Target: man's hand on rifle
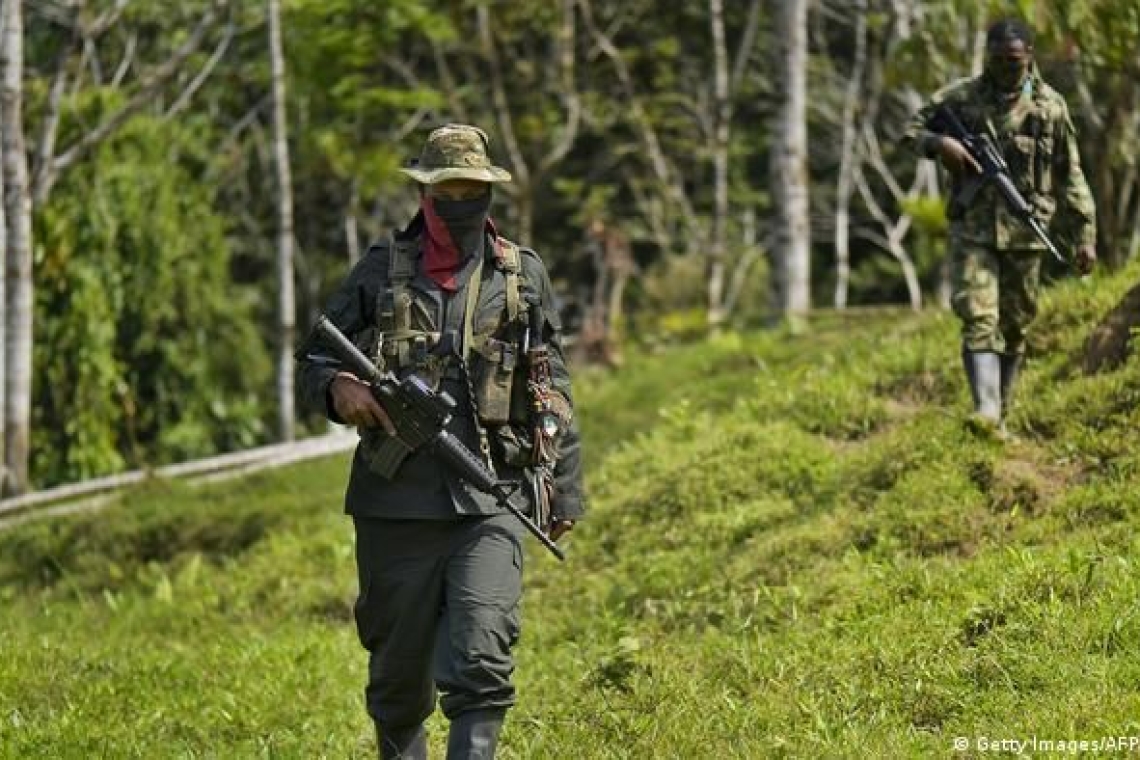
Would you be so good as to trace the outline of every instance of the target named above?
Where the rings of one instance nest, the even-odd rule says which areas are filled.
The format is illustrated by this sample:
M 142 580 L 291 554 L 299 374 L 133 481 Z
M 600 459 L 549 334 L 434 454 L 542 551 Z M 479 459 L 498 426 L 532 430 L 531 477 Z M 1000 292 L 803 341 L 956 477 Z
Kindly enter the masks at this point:
M 549 536 L 552 541 L 558 541 L 564 535 L 573 529 L 575 521 L 566 519 L 554 518 L 549 532 Z
M 396 430 L 388 415 L 376 399 L 369 385 L 363 382 L 353 374 L 346 372 L 339 372 L 333 380 L 330 389 L 334 409 L 339 417 L 348 425 L 367 428 L 382 426 L 389 435 L 396 435 Z
M 947 135 L 941 135 L 936 150 L 942 163 L 948 170 L 957 175 L 968 173 L 982 174 L 982 168 L 969 151 L 959 140 Z
M 1078 271 L 1082 275 L 1088 275 L 1093 269 L 1097 260 L 1095 245 L 1086 243 L 1077 247 L 1075 258 L 1075 265 Z

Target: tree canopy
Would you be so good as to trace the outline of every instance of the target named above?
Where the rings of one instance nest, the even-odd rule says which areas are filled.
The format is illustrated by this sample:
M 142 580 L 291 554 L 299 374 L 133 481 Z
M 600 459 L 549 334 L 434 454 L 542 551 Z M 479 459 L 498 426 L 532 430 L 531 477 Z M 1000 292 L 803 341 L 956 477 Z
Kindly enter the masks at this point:
M 761 319 L 775 309 L 768 283 L 789 248 L 773 219 L 780 190 L 770 173 L 782 94 L 776 51 L 787 38 L 772 3 L 707 0 L 660 2 L 425 0 L 281 0 L 295 229 L 296 325 L 304 332 L 330 289 L 370 241 L 405 222 L 417 203 L 415 189 L 394 170 L 417 153 L 428 129 L 446 121 L 474 122 L 490 132 L 493 156 L 516 176 L 495 200 L 505 234 L 541 252 L 568 301 L 583 297 L 582 281 L 597 276 L 585 230 L 596 220 L 621 233 L 637 272 L 624 291 L 626 333 L 645 334 L 716 313 L 731 321 Z M 31 484 L 42 485 L 269 441 L 274 432 L 273 353 L 278 344 L 275 287 L 276 195 L 266 3 L 220 1 L 95 0 L 61 3 L 7 1 L 4 19 L 22 9 L 19 72 L 5 34 L 5 108 L 21 88 L 22 121 L 5 120 L 5 310 L 19 293 L 19 174 L 7 171 L 15 149 L 28 162 L 33 308 L 26 325 L 8 313 L 4 345 L 32 336 Z M 944 83 L 978 70 L 985 28 L 999 16 L 1015 12 L 1034 25 L 1040 68 L 1069 101 L 1098 205 L 1101 259 L 1118 267 L 1140 247 L 1140 5 L 1106 0 L 1020 2 L 892 0 L 814 0 L 806 19 L 806 181 L 810 191 L 810 301 L 814 306 L 938 302 L 944 287 L 942 177 L 898 143 L 903 124 L 922 99 Z M 10 398 L 21 359 L 10 351 L 2 374 Z M 707 288 L 708 271 L 724 282 Z

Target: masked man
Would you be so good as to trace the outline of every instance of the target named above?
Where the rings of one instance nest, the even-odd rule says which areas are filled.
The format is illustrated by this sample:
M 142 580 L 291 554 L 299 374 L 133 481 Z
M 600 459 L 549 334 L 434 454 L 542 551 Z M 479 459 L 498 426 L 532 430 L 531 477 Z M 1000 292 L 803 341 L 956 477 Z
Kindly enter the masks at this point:
M 505 712 L 514 702 L 512 649 L 518 639 L 523 560 L 521 523 L 486 496 L 459 479 L 429 451 L 419 451 L 394 464 L 386 445 L 393 424 L 366 384 L 333 362 L 314 333 L 298 352 L 298 388 L 303 400 L 335 421 L 356 426 L 361 434 L 346 493 L 346 510 L 354 520 L 359 589 L 355 613 L 360 640 L 370 654 L 366 704 L 377 727 L 380 757 L 427 758 L 425 723 L 438 698 L 449 723 L 448 758 L 492 758 Z M 504 479 L 533 478 L 535 435 L 527 417 L 535 402 L 526 367 L 526 344 L 540 338 L 547 345 L 549 387 L 545 400 L 556 421 L 556 460 L 550 465 L 549 512 L 545 527 L 554 541 L 571 529 L 583 512 L 579 443 L 550 281 L 538 255 L 499 236 L 489 216 L 493 183 L 510 181 L 509 173 L 489 162 L 487 134 L 473 126 L 451 124 L 432 131 L 417 163 L 402 171 L 420 184 L 420 211 L 405 229 L 372 246 L 327 303 L 326 316 L 385 371 L 416 374 L 458 402 L 447 429 Z
M 949 263 L 952 283 L 951 305 L 962 323 L 962 354 L 975 408 L 970 422 L 984 430 L 1004 434 L 1003 414 L 1011 404 L 1014 384 L 1024 359 L 1028 329 L 1037 312 L 1041 257 L 1044 247 L 1028 226 L 1014 216 L 994 186 L 988 185 L 966 206 L 957 199 L 962 188 L 982 170 L 961 142 L 937 129 L 939 107 L 946 106 L 971 133 L 989 135 L 1004 155 L 1014 184 L 1031 205 L 1035 217 L 1059 242 L 1075 251 L 1074 264 L 1081 273 L 1090 272 L 1095 262 L 1095 205 L 1081 167 L 1076 133 L 1065 100 L 1043 80 L 1033 61 L 1033 38 L 1029 27 L 1017 20 L 1003 20 L 988 28 L 985 70 L 980 76 L 955 83 L 938 92 L 912 119 L 905 136 L 923 157 L 940 159 L 951 175 Z

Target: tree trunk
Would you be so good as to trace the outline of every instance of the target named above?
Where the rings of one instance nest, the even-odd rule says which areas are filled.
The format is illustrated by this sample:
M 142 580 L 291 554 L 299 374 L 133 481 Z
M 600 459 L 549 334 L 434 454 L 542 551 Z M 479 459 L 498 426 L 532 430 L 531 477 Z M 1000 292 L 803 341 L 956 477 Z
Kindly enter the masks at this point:
M 853 173 L 855 163 L 859 160 L 856 145 L 858 110 L 867 50 L 867 15 L 866 0 L 854 0 L 852 10 L 855 14 L 855 56 L 846 89 L 844 101 L 840 166 L 836 190 L 835 235 L 836 263 L 836 283 L 834 297 L 834 308 L 843 309 L 847 306 L 850 275 L 850 201 L 854 190 Z
M 709 0 L 709 9 L 714 59 L 714 132 L 713 137 L 714 205 L 711 236 L 708 254 L 707 274 L 708 278 L 707 297 L 708 301 L 707 322 L 710 329 L 717 330 L 725 320 L 726 270 L 726 239 L 729 208 L 729 169 L 728 165 L 731 115 L 728 57 L 725 36 L 723 0 Z
M 5 215 L 7 223 L 5 341 L 5 392 L 4 414 L 6 481 L 5 492 L 22 494 L 28 487 L 32 361 L 32 240 L 31 203 L 22 114 L 23 106 L 23 30 L 22 3 L 10 0 L 4 4 L 3 38 L 0 42 L 0 66 L 2 70 L 2 143 Z
M 806 111 L 807 18 L 808 0 L 787 0 L 778 4 L 775 48 L 778 56 L 776 81 L 780 90 L 780 105 L 770 150 L 771 183 L 770 188 L 775 213 L 773 259 L 774 305 L 781 316 L 791 316 L 806 313 L 810 307 L 810 235 Z
M 344 226 L 349 265 L 353 268 L 361 257 L 361 250 L 357 209 L 360 203 L 359 190 L 359 181 L 358 177 L 353 177 L 350 183 L 349 197 L 345 211 Z
M 287 129 L 285 63 L 283 54 L 280 12 L 280 0 L 268 0 L 269 40 L 272 82 L 274 162 L 278 193 L 277 204 L 278 228 L 277 263 L 278 285 L 278 347 L 277 366 L 278 438 L 283 441 L 291 441 L 294 437 L 294 418 L 293 355 L 295 336 L 294 246 L 293 203 Z
M 522 245 L 530 247 L 535 245 L 533 237 L 534 202 L 531 188 L 520 186 L 515 199 L 515 229 L 508 231 L 507 236 Z
M 7 479 L 5 434 L 6 426 L 6 415 L 3 410 L 7 384 L 6 361 L 6 319 L 0 316 L 0 498 L 5 494 Z M 3 140 L 0 138 L 0 315 L 7 315 L 7 304 L 6 297 L 7 291 L 6 262 L 9 249 L 8 242 L 7 221 L 3 164 Z M 5 10 L 0 7 L 0 30 L 5 28 Z M 0 44 L 3 45 L 3 33 L 0 31 Z M 4 127 L 0 122 L 0 137 L 3 133 Z M 0 52 L 0 61 L 4 58 Z M 7 0 L 0 0 L 1 5 Z

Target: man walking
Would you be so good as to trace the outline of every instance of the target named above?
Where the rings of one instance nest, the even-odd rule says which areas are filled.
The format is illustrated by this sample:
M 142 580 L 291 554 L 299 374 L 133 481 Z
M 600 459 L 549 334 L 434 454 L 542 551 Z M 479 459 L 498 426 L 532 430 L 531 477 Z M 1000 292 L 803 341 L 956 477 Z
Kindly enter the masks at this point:
M 583 513 L 579 442 L 550 279 L 538 255 L 499 236 L 489 216 L 493 183 L 510 181 L 510 173 L 490 163 L 487 134 L 474 126 L 449 124 L 431 132 L 416 165 L 402 171 L 420 184 L 421 210 L 404 230 L 373 246 L 328 301 L 326 316 L 385 371 L 416 374 L 457 401 L 448 429 L 505 480 L 553 475 L 531 492 L 549 494 L 550 518 L 535 510 L 554 541 L 569 531 Z M 360 640 L 370 654 L 366 706 L 376 725 L 381 758 L 427 758 L 425 723 L 438 697 L 449 722 L 448 758 L 493 758 L 504 715 L 514 702 L 512 649 L 519 636 L 523 557 L 521 523 L 489 497 L 468 486 L 426 450 L 393 463 L 388 442 L 392 422 L 367 385 L 330 361 L 314 333 L 298 352 L 298 387 L 304 401 L 333 420 L 358 427 L 361 435 L 346 493 L 346 510 L 354 520 L 359 589 L 355 613 Z M 548 410 L 544 451 L 555 450 L 554 462 L 536 468 L 540 432 L 532 423 L 535 383 L 528 383 L 527 346 L 540 340 L 547 345 L 549 388 L 542 401 Z
M 1075 267 L 1086 274 L 1095 264 L 1095 205 L 1081 167 L 1076 133 L 1064 98 L 1043 80 L 1033 60 L 1033 36 L 1028 26 L 1015 19 L 992 24 L 987 33 L 985 72 L 942 89 L 913 117 L 905 137 L 924 158 L 939 158 L 951 175 L 949 254 L 953 308 L 962 323 L 962 355 L 975 409 L 969 420 L 976 429 L 1004 435 L 1003 417 L 1012 402 L 1014 384 L 1025 357 L 1027 332 L 1037 312 L 1042 242 L 1008 207 L 992 183 L 984 187 L 968 205 L 960 200 L 963 189 L 982 169 L 960 141 L 940 131 L 937 115 L 941 108 L 949 109 L 970 132 L 991 138 L 1007 160 L 1012 181 L 1031 206 L 1035 219 L 1075 250 Z

